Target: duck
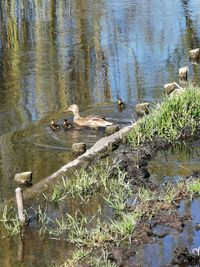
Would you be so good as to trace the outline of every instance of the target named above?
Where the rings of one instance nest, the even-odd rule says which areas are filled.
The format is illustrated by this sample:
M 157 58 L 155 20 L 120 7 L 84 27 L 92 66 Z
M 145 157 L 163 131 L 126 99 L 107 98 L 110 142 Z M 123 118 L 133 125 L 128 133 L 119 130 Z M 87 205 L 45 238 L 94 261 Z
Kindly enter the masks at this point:
M 64 112 L 72 112 L 74 115 L 73 122 L 78 125 L 81 126 L 85 126 L 94 128 L 101 127 L 106 127 L 111 125 L 114 123 L 104 120 L 106 119 L 95 115 L 91 115 L 86 117 L 82 117 L 80 116 L 79 107 L 75 104 L 71 104 L 68 109 L 64 110 Z
M 51 119 L 51 122 L 50 127 L 54 130 L 58 129 L 61 127 L 59 125 L 55 123 L 55 119 Z
M 64 121 L 62 125 L 64 129 L 67 129 L 72 128 L 71 122 L 70 124 L 67 120 L 68 119 L 64 119 Z
M 117 99 L 117 106 L 119 111 L 121 112 L 126 106 L 125 104 L 120 97 Z

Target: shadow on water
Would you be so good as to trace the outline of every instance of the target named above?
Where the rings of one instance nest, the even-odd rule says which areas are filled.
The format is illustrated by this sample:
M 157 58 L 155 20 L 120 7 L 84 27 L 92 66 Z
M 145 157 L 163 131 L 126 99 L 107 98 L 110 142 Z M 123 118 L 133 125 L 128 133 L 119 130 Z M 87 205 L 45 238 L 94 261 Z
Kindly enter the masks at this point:
M 175 181 L 184 176 L 189 175 L 194 171 L 199 170 L 200 148 L 200 142 L 184 143 L 181 142 L 180 144 L 177 144 L 166 151 L 159 151 L 154 159 L 149 162 L 148 167 L 149 173 L 150 171 L 152 181 L 158 184 L 164 182 Z

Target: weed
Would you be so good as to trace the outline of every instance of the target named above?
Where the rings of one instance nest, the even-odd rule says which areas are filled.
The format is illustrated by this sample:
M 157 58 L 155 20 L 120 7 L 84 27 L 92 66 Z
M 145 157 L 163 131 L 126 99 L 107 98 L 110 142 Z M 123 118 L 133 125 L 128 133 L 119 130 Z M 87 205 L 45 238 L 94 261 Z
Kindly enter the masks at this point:
M 13 236 L 19 234 L 21 231 L 20 223 L 17 214 L 16 210 L 12 207 L 8 208 L 7 204 L 4 209 L 2 214 L 2 218 L 0 220 L 1 223 L 2 221 L 5 228 L 6 229 L 9 236 Z
M 138 192 L 138 196 L 141 201 L 144 202 L 151 201 L 149 200 L 155 199 L 155 193 L 151 191 L 150 190 L 143 187 L 142 187 L 140 188 L 139 188 Z
M 113 234 L 118 236 L 120 241 L 125 239 L 128 238 L 129 240 L 129 242 L 131 242 L 130 238 L 137 223 L 140 219 L 141 217 L 141 213 L 139 210 L 131 213 L 123 214 L 122 219 L 118 221 L 114 220 L 116 221 L 112 220 L 111 223 L 110 228 Z
M 187 184 L 187 189 L 192 195 L 193 196 L 199 196 L 200 194 L 200 182 L 199 180 L 195 180 Z

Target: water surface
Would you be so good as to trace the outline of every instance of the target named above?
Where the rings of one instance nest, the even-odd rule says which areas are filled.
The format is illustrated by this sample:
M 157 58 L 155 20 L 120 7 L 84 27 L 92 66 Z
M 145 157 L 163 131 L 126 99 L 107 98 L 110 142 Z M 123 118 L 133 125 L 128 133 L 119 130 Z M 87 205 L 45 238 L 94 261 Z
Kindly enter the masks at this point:
M 55 118 L 59 124 L 66 118 L 72 120 L 71 114 L 64 114 L 63 110 L 72 103 L 78 104 L 83 115 L 97 113 L 122 126 L 126 125 L 136 118 L 133 106 L 137 103 L 143 101 L 157 102 L 162 100 L 164 84 L 178 79 L 178 69 L 187 64 L 190 68 L 190 79 L 199 82 L 199 66 L 189 63 L 188 50 L 199 46 L 200 28 L 200 0 L 176 0 L 172 1 L 164 0 L 72 0 L 28 0 L 14 0 L 8 1 L 2 0 L 0 4 L 0 199 L 4 200 L 13 195 L 16 185 L 13 181 L 13 177 L 16 172 L 32 170 L 34 175 L 34 182 L 41 180 L 72 159 L 71 147 L 72 143 L 81 141 L 86 142 L 89 148 L 99 137 L 104 135 L 103 130 L 85 129 L 76 128 L 66 132 L 62 130 L 54 132 L 50 130 L 49 125 L 51 118 Z M 49 266 L 49 261 L 54 259 L 55 254 L 60 251 L 60 260 L 66 256 L 64 244 L 62 248 L 52 241 L 46 247 L 44 242 L 38 242 L 31 235 L 23 266 L 45 266 Z M 17 266 L 17 250 L 14 241 L 6 241 L 0 253 L 0 266 Z M 120 113 L 116 106 L 116 101 L 119 96 L 126 102 L 127 108 Z M 46 257 L 41 257 L 36 250 Z

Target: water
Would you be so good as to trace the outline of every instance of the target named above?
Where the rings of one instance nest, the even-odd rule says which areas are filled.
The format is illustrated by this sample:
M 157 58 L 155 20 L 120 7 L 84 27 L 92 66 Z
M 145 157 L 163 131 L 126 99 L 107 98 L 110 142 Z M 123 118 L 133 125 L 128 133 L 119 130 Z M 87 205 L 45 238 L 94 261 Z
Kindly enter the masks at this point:
M 77 103 L 84 115 L 96 113 L 107 117 L 112 121 L 123 126 L 136 118 L 133 107 L 137 102 L 144 101 L 156 102 L 162 99 L 164 84 L 178 79 L 178 67 L 188 65 L 188 50 L 198 46 L 199 28 L 199 1 L 185 1 L 175 0 L 172 4 L 168 1 L 130 0 L 117 1 L 101 0 L 69 1 L 43 0 L 13 1 L 1 1 L 0 8 L 0 124 L 0 177 L 2 192 L 0 198 L 10 197 L 14 188 L 13 177 L 16 172 L 33 171 L 35 183 L 55 171 L 62 165 L 73 159 L 70 149 L 73 142 L 84 141 L 90 146 L 101 136 L 102 132 L 85 130 L 54 133 L 48 129 L 51 118 L 55 118 L 58 122 L 62 122 L 65 117 L 72 119 L 71 115 L 63 113 L 64 108 L 73 103 Z M 116 99 L 120 96 L 127 104 L 127 109 L 120 113 L 116 107 Z M 191 77 L 198 82 L 199 74 L 199 66 L 190 64 Z
M 186 176 L 190 176 L 192 172 L 199 170 L 200 148 L 200 143 L 195 141 L 193 142 L 189 142 L 177 144 L 166 151 L 159 151 L 154 159 L 150 161 L 148 165 L 148 169 L 150 173 L 152 181 L 157 184 L 168 182 L 176 182 L 182 177 Z
M 14 173 L 31 170 L 34 176 L 34 183 L 44 178 L 72 159 L 71 147 L 72 143 L 81 141 L 86 142 L 89 148 L 99 138 L 104 135 L 103 130 L 73 129 L 66 132 L 62 130 L 54 132 L 50 130 L 49 125 L 51 118 L 55 118 L 59 124 L 66 118 L 72 120 L 71 114 L 64 114 L 63 110 L 72 103 L 78 104 L 83 115 L 96 114 L 106 116 L 112 121 L 123 126 L 128 124 L 135 118 L 134 105 L 141 101 L 149 101 L 153 103 L 161 100 L 163 95 L 163 84 L 173 81 L 178 81 L 178 68 L 189 64 L 190 70 L 190 79 L 199 82 L 199 66 L 190 64 L 188 57 L 188 50 L 199 46 L 200 1 L 196 0 L 185 1 L 177 0 L 172 1 L 164 0 L 111 0 L 61 0 L 40 0 L 34 1 L 14 0 L 8 1 L 2 0 L 0 4 L 0 134 L 0 197 L 1 201 L 13 195 L 16 185 L 13 180 Z M 40 263 L 34 247 L 44 249 L 44 242 L 39 243 L 30 235 L 30 248 L 28 245 L 26 257 L 30 256 L 30 260 L 25 260 L 24 266 L 44 266 L 49 266 L 49 255 L 55 255 L 58 250 L 64 257 L 65 251 L 53 242 L 45 247 L 44 252 L 45 256 Z M 16 242 L 8 241 L 3 246 L 0 266 L 17 266 L 16 254 L 17 250 L 12 248 Z M 119 96 L 127 103 L 127 108 L 120 113 L 116 106 L 116 101 Z M 163 176 L 171 176 L 166 171 Z

